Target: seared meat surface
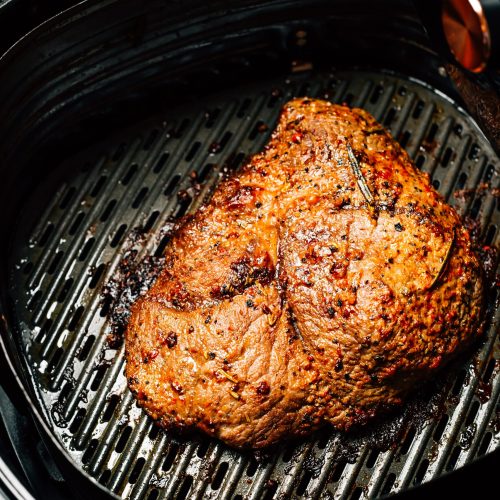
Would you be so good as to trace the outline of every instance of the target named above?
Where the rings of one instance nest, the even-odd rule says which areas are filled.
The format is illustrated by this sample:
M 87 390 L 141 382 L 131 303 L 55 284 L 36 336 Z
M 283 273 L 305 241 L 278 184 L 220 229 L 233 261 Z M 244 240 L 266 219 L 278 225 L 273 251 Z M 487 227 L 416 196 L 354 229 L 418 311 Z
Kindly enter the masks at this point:
M 406 153 L 368 112 L 313 99 L 296 99 L 286 104 L 270 143 L 236 175 L 221 183 L 210 201 L 179 227 L 166 250 L 166 265 L 150 291 L 134 305 L 126 334 L 127 377 L 130 388 L 143 408 L 164 428 L 197 428 L 236 447 L 264 447 L 287 437 L 303 435 L 328 422 L 344 431 L 398 405 L 419 382 L 429 378 L 479 335 L 483 316 L 483 280 L 480 264 L 472 249 L 469 235 L 456 213 L 431 186 L 428 175 L 416 170 Z

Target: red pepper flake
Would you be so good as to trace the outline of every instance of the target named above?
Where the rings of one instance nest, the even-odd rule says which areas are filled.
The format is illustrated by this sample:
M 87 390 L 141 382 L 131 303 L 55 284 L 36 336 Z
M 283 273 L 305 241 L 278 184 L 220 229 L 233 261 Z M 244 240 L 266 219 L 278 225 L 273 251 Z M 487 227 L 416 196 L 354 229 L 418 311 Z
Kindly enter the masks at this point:
M 299 144 L 301 142 L 302 136 L 303 135 L 298 132 L 295 132 L 292 136 L 292 142 L 296 143 L 294 144 Z
M 330 269 L 330 274 L 336 279 L 341 279 L 345 277 L 347 273 L 347 266 L 345 262 L 343 261 L 337 261 L 332 264 L 332 265 Z
M 172 381 L 171 384 L 172 389 L 179 394 L 183 394 L 183 390 L 182 385 L 176 382 L 177 381 Z
M 264 381 L 263 381 L 259 383 L 256 389 L 257 394 L 264 396 L 269 394 L 270 392 L 270 387 L 268 383 Z
M 165 343 L 170 349 L 175 347 L 177 344 L 177 335 L 175 332 L 171 331 L 167 336 Z

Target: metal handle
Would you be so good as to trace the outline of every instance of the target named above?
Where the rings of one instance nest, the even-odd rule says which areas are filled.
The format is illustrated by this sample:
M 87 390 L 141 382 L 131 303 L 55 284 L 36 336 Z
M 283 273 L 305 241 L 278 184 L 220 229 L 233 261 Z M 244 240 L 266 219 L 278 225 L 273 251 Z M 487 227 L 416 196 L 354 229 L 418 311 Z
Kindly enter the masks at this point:
M 415 5 L 421 16 L 423 23 L 436 47 L 446 59 L 453 63 L 459 63 L 461 67 L 472 73 L 481 73 L 487 71 L 500 71 L 500 0 L 414 0 Z

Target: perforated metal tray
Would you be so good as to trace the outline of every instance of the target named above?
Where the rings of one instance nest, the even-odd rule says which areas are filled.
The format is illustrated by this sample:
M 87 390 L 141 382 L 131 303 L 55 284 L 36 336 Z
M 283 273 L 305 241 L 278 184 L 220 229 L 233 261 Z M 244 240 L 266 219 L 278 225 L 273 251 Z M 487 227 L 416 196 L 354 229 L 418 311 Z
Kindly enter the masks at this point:
M 499 161 L 473 121 L 445 96 L 419 82 L 393 75 L 360 71 L 341 71 L 325 74 L 303 71 L 282 79 L 209 97 L 202 102 L 172 109 L 146 123 L 132 123 L 89 150 L 69 158 L 32 198 L 19 228 L 33 227 L 28 239 L 21 230 L 12 265 L 11 295 L 14 299 L 13 312 L 19 326 L 18 346 L 30 365 L 33 388 L 38 393 L 40 407 L 53 430 L 76 462 L 113 492 L 125 498 L 269 498 L 281 496 L 339 498 L 375 497 L 400 491 L 453 470 L 500 446 L 498 313 L 481 346 L 455 371 L 430 390 L 430 401 L 417 422 L 406 413 L 392 417 L 385 427 L 347 438 L 329 429 L 307 440 L 264 454 L 240 453 L 205 437 L 179 438 L 159 430 L 136 405 L 125 381 L 123 347 L 109 346 L 109 304 L 101 298 L 103 287 L 115 273 L 123 257 L 139 259 L 147 255 L 160 255 L 169 238 L 163 229 L 185 212 L 195 210 L 220 179 L 225 170 L 237 168 L 248 154 L 261 150 L 274 127 L 281 105 L 295 95 L 315 96 L 363 107 L 390 129 L 420 167 L 432 175 L 434 185 L 462 213 L 480 222 L 485 245 L 497 244 L 500 213 L 494 189 L 499 187 Z M 202 189 L 193 188 L 193 170 Z M 455 196 L 456 190 L 472 190 L 464 196 Z

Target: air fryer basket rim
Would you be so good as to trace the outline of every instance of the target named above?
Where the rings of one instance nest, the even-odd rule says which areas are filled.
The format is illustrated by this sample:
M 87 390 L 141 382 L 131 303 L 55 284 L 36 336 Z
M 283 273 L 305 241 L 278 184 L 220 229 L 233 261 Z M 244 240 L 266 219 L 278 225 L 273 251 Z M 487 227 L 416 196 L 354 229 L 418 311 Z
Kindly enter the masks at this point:
M 12 342 L 13 335 L 7 331 L 13 326 L 6 327 L 6 336 L 2 338 L 2 347 L 6 352 L 21 390 L 25 394 L 38 425 L 42 430 L 45 438 L 49 439 L 52 448 L 73 468 L 76 474 L 82 474 L 103 494 L 110 494 L 109 490 L 105 489 L 91 476 L 85 471 L 75 467 L 73 461 L 66 450 L 56 438 L 39 411 L 33 395 L 26 392 L 26 388 L 31 387 L 26 382 L 27 373 L 21 361 L 16 361 L 17 351 Z M 9 65 L 17 55 L 21 55 L 24 50 L 29 50 L 31 44 L 40 36 L 52 31 L 51 36 L 56 36 L 58 30 L 63 30 L 77 19 L 86 19 L 94 12 L 99 12 L 102 6 L 100 2 L 84 2 L 54 17 L 28 34 L 5 54 L 0 61 L 0 67 L 4 67 L 5 71 L 9 71 Z M 103 4 L 107 6 L 117 3 L 111 0 Z M 2 299 L 5 300 L 5 294 L 2 290 Z M 285 4 L 290 4 L 295 2 L 279 2 Z M 5 311 L 6 316 L 9 311 Z M 3 302 L 1 306 L 3 311 Z M 91 7 L 87 7 L 89 3 Z

